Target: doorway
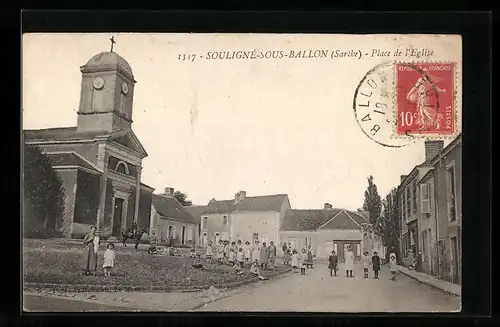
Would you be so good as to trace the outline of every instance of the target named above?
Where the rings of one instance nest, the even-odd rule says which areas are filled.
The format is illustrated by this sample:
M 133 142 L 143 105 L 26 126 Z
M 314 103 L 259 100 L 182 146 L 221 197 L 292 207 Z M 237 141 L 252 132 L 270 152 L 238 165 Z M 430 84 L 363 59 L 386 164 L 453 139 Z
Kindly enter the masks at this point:
M 182 226 L 181 244 L 185 244 L 186 228 L 186 226 Z
M 122 218 L 123 212 L 123 206 L 124 200 L 119 198 L 115 198 L 115 202 L 113 219 L 112 236 L 119 237 L 121 237 L 121 230 L 122 222 L 123 216 Z

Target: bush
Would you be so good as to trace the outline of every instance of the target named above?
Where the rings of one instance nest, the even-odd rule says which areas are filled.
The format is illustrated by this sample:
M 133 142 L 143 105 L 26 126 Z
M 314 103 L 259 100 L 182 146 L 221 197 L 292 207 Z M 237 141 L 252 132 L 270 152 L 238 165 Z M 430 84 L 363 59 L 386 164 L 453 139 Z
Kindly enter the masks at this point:
M 61 178 L 56 171 L 52 168 L 52 164 L 48 156 L 43 153 L 39 148 L 25 143 L 24 150 L 23 176 L 24 190 L 23 232 L 25 238 L 34 238 L 60 237 L 62 226 L 64 209 L 65 191 Z

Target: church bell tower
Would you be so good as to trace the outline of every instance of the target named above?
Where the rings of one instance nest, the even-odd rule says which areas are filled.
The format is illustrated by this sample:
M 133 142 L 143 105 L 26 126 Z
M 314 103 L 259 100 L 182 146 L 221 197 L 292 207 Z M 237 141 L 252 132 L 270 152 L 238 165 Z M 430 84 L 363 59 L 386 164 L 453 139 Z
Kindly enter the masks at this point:
M 130 66 L 127 61 L 117 54 L 112 51 L 99 53 L 91 58 L 85 65 L 81 67 L 82 78 L 80 102 L 78 111 L 77 132 L 89 132 L 100 131 L 110 133 L 120 130 L 131 128 L 132 120 L 133 99 L 135 80 Z M 115 40 L 111 39 L 113 46 Z

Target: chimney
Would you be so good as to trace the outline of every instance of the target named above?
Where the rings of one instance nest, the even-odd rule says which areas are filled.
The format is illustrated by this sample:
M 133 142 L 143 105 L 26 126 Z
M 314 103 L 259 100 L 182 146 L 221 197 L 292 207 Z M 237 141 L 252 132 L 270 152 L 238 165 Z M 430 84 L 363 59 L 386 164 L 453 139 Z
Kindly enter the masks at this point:
M 165 190 L 164 194 L 167 198 L 168 197 L 172 198 L 174 195 L 174 188 L 168 187 L 166 187 Z
M 403 181 L 407 176 L 408 175 L 401 175 L 400 178 L 400 183 L 404 182 Z
M 327 210 L 332 210 L 333 208 L 331 204 L 329 203 L 325 203 L 324 205 L 324 209 Z
M 444 141 L 440 140 L 428 140 L 426 141 L 425 142 L 425 159 L 426 163 L 428 163 L 443 149 L 444 145 Z

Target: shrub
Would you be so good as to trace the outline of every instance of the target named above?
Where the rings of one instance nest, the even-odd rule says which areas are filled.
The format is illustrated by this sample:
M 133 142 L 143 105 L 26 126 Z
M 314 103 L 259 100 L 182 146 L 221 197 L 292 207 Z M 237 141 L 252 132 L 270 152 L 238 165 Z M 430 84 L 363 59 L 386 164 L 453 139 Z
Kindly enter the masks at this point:
M 24 150 L 23 177 L 24 189 L 23 236 L 29 238 L 61 237 L 64 209 L 65 191 L 62 180 L 57 172 L 52 168 L 52 164 L 48 156 L 43 153 L 39 148 L 25 143 Z

